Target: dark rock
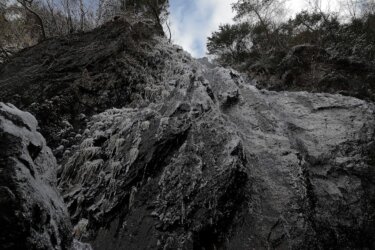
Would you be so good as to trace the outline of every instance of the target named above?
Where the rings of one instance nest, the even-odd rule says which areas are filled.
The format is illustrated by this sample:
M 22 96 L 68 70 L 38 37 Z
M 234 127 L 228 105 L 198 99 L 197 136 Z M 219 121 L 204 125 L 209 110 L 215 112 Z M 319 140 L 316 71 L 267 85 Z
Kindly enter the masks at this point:
M 56 188 L 56 161 L 51 151 L 46 145 L 44 138 L 36 131 L 37 123 L 35 119 L 31 114 L 21 111 L 9 104 L 0 103 L 0 226 L 0 249 L 70 249 L 72 239 L 70 219 L 63 202 Z
M 145 95 L 144 89 L 146 83 L 150 85 L 160 78 L 160 69 L 165 64 L 155 49 L 156 40 L 152 39 L 153 35 L 160 33 L 152 23 L 142 22 L 130 23 L 121 19 L 114 22 L 109 22 L 102 27 L 87 33 L 47 40 L 31 48 L 23 50 L 15 55 L 10 62 L 0 66 L 0 101 L 12 103 L 19 108 L 30 112 L 36 117 L 50 147 L 55 148 L 61 145 L 61 139 L 66 138 L 73 130 L 77 133 L 79 129 L 85 128 L 86 122 L 82 117 L 89 116 L 113 107 L 122 107 L 140 99 Z M 75 139 L 69 142 L 69 146 L 79 142 Z M 64 121 L 68 121 L 71 127 L 67 127 Z

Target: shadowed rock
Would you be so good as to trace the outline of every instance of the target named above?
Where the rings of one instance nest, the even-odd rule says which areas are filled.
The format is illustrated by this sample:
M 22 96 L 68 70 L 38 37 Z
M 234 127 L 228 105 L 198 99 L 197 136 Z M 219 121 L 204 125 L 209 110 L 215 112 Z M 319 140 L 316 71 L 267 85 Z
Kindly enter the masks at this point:
M 0 103 L 0 226 L 0 249 L 70 249 L 72 237 L 70 220 L 64 204 L 56 188 L 56 161 L 51 151 L 46 145 L 44 138 L 36 130 L 37 122 L 31 114 L 21 111 L 9 104 Z

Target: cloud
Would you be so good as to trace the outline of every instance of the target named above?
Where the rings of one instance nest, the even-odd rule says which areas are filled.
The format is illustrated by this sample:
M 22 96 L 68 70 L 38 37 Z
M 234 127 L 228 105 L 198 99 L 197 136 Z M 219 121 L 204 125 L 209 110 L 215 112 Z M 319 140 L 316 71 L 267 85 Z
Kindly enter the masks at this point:
M 170 3 L 170 11 L 171 13 L 170 18 L 173 42 L 181 46 L 195 57 L 201 57 L 206 55 L 206 41 L 208 36 L 210 36 L 213 31 L 217 30 L 220 24 L 231 23 L 234 15 L 231 8 L 231 4 L 235 2 L 236 0 L 171 0 Z

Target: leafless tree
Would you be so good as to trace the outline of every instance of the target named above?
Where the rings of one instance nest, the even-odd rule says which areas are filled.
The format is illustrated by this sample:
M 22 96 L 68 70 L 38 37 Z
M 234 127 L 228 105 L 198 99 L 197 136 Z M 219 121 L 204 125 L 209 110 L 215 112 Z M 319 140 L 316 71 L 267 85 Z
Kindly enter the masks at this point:
M 84 29 L 85 20 L 86 16 L 86 13 L 84 5 L 83 0 L 79 0 L 79 4 L 80 16 L 80 30 L 83 31 Z
M 44 40 L 46 39 L 46 35 L 43 21 L 42 17 L 32 8 L 33 0 L 17 0 L 17 2 L 23 6 L 26 10 L 34 16 L 36 21 L 38 24 L 40 28 L 41 35 L 41 39 Z
M 168 39 L 171 44 L 172 38 L 172 34 L 170 26 L 170 20 L 167 20 L 165 23 L 165 25 L 167 28 L 169 34 L 169 38 Z
M 235 10 L 237 14 L 235 18 L 238 21 L 242 19 L 251 22 L 249 23 L 254 23 L 259 22 L 264 29 L 268 38 L 271 39 L 270 34 L 270 28 L 275 25 L 275 24 L 280 18 L 284 13 L 286 0 L 241 0 L 233 5 L 233 9 Z

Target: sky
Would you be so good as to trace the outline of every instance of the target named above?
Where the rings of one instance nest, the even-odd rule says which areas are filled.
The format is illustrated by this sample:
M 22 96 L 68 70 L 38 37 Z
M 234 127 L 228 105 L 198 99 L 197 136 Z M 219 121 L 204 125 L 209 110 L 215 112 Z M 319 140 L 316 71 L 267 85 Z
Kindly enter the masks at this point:
M 206 53 L 206 43 L 207 37 L 211 35 L 212 32 L 218 30 L 219 25 L 233 22 L 234 13 L 232 11 L 231 4 L 237 1 L 235 0 L 170 0 L 170 23 L 172 34 L 172 39 L 174 43 L 180 45 L 194 57 L 204 57 Z M 287 3 L 287 8 L 290 16 L 307 7 L 303 0 L 289 0 Z M 330 0 L 322 0 L 326 2 Z
M 231 8 L 231 4 L 237 0 L 170 0 L 170 23 L 173 42 L 181 46 L 195 57 L 204 57 L 206 50 L 206 39 L 213 31 L 217 30 L 220 24 L 231 23 L 234 15 Z

